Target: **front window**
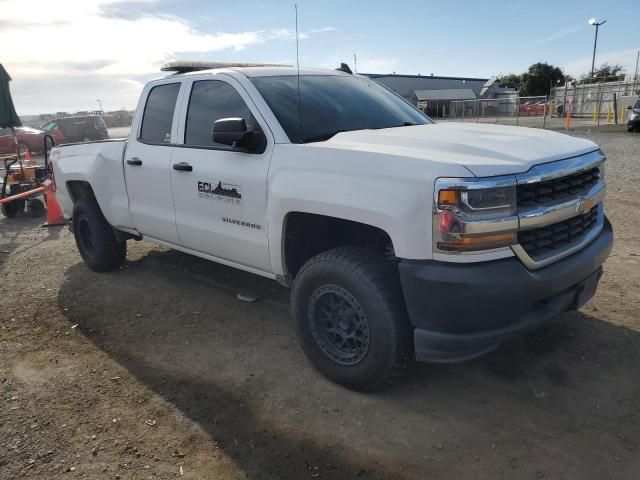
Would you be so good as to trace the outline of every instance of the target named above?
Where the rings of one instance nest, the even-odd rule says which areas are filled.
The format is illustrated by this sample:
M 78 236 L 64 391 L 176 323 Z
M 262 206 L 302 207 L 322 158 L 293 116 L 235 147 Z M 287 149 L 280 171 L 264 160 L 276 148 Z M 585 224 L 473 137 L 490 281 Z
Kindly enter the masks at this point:
M 292 143 L 304 143 L 326 140 L 339 132 L 370 129 L 379 129 L 432 123 L 430 119 L 403 99 L 371 79 L 354 76 L 322 75 L 306 75 L 299 77 L 293 76 L 268 76 L 251 78 L 252 82 L 268 104 Z
M 215 147 L 229 149 L 228 145 L 216 144 L 212 138 L 213 123 L 217 120 L 228 118 L 244 118 L 249 126 L 256 132 L 260 132 L 260 127 L 249 108 L 240 95 L 232 86 L 224 82 L 216 80 L 206 80 L 204 81 L 196 81 L 193 85 L 188 108 L 185 132 L 185 145 L 196 146 Z

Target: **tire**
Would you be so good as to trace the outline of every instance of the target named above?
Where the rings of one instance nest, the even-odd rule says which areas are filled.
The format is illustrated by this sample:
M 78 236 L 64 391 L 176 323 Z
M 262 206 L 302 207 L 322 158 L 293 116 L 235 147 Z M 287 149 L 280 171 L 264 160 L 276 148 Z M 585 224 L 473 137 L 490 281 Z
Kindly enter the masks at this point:
M 12 202 L 5 203 L 1 205 L 1 210 L 3 215 L 8 218 L 12 218 L 16 216 L 21 210 L 20 206 L 18 201 L 10 201 Z
M 44 204 L 41 199 L 30 199 L 27 203 L 26 212 L 30 217 L 34 218 L 38 218 L 43 216 L 45 212 L 45 208 Z
M 73 211 L 73 229 L 77 247 L 85 263 L 93 270 L 97 272 L 105 272 L 118 269 L 124 262 L 126 255 L 126 241 L 118 241 L 113 229 L 106 220 L 96 202 L 90 199 L 81 199 L 76 202 Z
M 371 391 L 388 386 L 403 373 L 413 355 L 412 346 L 412 330 L 407 315 L 396 266 L 373 251 L 354 247 L 341 247 L 320 254 L 310 259 L 301 269 L 295 279 L 291 295 L 291 310 L 297 336 L 306 355 L 316 370 L 334 382 L 356 391 Z

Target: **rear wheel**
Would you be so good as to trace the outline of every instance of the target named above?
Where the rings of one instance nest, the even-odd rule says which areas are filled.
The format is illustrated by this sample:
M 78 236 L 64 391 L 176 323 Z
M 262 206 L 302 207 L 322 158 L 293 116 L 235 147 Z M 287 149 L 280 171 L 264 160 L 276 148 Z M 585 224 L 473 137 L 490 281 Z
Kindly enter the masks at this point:
M 75 240 L 79 251 L 86 264 L 93 270 L 97 272 L 104 272 L 118 269 L 123 263 L 126 256 L 126 241 L 118 241 L 112 228 L 106 220 L 96 202 L 89 199 L 81 199 L 76 202 L 73 211 L 73 223 Z
M 3 203 L 1 207 L 2 212 L 4 216 L 8 218 L 12 218 L 16 216 L 21 210 L 19 201 L 10 201 L 12 202 Z
M 351 247 L 342 247 L 322 253 L 312 258 L 302 267 L 295 280 L 292 291 L 292 314 L 299 340 L 312 365 L 327 378 L 350 389 L 368 391 L 384 387 L 400 375 L 410 360 L 412 351 L 411 332 L 395 265 L 373 251 Z

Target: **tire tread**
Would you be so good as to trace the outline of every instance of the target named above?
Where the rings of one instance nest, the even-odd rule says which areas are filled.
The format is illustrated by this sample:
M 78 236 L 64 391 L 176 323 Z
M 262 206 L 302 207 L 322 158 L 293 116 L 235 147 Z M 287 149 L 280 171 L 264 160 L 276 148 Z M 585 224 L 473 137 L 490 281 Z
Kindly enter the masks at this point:
M 368 290 L 380 300 L 376 302 L 380 307 L 373 311 L 391 320 L 392 336 L 395 340 L 393 360 L 376 380 L 360 384 L 355 382 L 346 386 L 350 388 L 361 391 L 370 391 L 386 388 L 399 378 L 406 370 L 413 356 L 413 350 L 411 329 L 400 284 L 396 265 L 371 249 L 347 246 L 337 248 L 323 252 L 309 259 L 300 270 L 294 281 L 292 292 L 292 306 L 297 302 L 298 288 L 300 284 L 304 282 L 328 264 L 332 264 L 349 271 L 358 273 L 356 281 L 363 283 Z

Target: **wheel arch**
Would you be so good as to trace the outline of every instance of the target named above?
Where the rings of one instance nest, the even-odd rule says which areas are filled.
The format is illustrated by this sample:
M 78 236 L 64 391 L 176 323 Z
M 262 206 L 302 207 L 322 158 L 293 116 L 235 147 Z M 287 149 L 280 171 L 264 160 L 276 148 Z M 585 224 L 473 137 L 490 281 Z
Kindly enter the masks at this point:
M 280 255 L 283 275 L 281 281 L 290 286 L 293 279 L 305 262 L 319 253 L 341 246 L 352 246 L 369 247 L 377 251 L 384 256 L 395 258 L 395 253 L 392 239 L 388 232 L 377 226 L 350 219 L 303 211 L 290 211 L 284 217 L 282 222 Z
M 71 180 L 66 182 L 66 187 L 69 194 L 71 200 L 74 205 L 78 200 L 83 199 L 94 200 L 97 204 L 97 199 L 93 190 L 93 189 L 88 181 L 80 180 Z

